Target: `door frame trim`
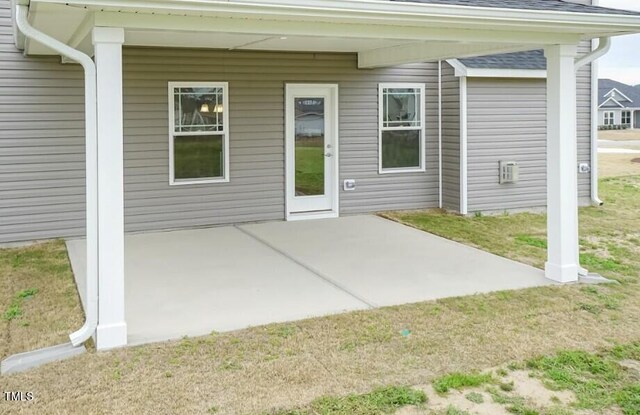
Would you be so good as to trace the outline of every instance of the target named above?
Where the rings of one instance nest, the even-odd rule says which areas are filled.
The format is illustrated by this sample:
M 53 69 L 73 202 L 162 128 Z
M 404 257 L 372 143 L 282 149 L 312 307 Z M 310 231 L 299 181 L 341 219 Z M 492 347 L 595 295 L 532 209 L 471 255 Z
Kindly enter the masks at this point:
M 285 118 L 284 133 L 285 143 L 285 220 L 290 221 L 329 218 L 334 218 L 339 217 L 339 199 L 340 193 L 339 180 L 339 84 L 309 83 L 287 83 L 285 86 L 285 94 L 284 98 L 285 102 Z M 332 131 L 334 139 L 333 187 L 333 194 L 332 207 L 330 211 L 307 212 L 298 213 L 292 212 L 289 209 L 292 204 L 290 189 L 294 186 L 294 177 L 290 176 L 293 153 L 292 142 L 289 138 L 290 131 L 289 126 L 292 121 L 290 118 L 290 104 L 289 100 L 290 90 L 297 88 L 308 88 L 310 87 L 320 87 L 329 89 L 331 91 L 333 108 L 332 112 L 333 122 Z

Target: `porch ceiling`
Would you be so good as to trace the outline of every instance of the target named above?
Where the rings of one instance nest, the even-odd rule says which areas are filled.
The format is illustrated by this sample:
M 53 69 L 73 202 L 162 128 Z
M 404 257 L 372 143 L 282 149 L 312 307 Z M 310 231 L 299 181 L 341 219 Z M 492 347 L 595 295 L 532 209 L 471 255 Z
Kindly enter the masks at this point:
M 369 67 L 535 49 L 548 44 L 571 44 L 583 39 L 640 32 L 640 16 L 615 15 L 472 7 L 419 3 L 406 3 L 378 0 L 310 0 L 303 3 L 286 0 L 233 0 L 229 1 L 157 0 L 153 1 L 91 0 L 31 0 L 29 19 L 35 27 L 87 53 L 92 54 L 91 31 L 96 26 L 126 28 L 126 45 L 165 47 L 183 47 L 317 52 L 352 52 L 360 54 L 360 67 Z M 54 54 L 42 45 L 27 41 L 24 46 L 28 55 Z

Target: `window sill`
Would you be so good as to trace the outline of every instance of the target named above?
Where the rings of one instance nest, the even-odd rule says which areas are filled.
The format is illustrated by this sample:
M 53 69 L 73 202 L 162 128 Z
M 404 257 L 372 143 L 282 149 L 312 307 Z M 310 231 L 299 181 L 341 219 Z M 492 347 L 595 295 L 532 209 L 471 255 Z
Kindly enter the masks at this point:
M 420 173 L 424 173 L 426 172 L 426 168 L 422 167 L 420 168 L 409 168 L 387 169 L 379 169 L 379 174 L 382 175 L 393 174 Z
M 217 178 L 213 179 L 208 179 L 186 180 L 174 180 L 169 182 L 170 186 L 196 185 L 200 185 L 220 183 L 228 183 L 230 179 L 222 178 Z

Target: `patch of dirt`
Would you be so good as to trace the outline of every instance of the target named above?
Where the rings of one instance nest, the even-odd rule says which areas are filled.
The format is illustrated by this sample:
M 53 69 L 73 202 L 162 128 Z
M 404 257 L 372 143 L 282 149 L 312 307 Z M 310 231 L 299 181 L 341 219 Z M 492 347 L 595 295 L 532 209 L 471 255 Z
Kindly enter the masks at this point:
M 633 163 L 640 163 L 640 158 L 634 158 L 630 161 Z
M 606 408 L 606 415 L 625 415 L 624 412 L 621 408 L 615 406 L 613 407 Z M 573 414 L 576 415 L 602 415 L 602 412 L 599 412 L 591 410 L 574 410 Z
M 524 398 L 533 405 L 539 407 L 547 407 L 552 406 L 558 402 L 564 405 L 568 405 L 576 401 L 574 393 L 570 391 L 552 391 L 546 388 L 540 380 L 530 376 L 530 371 L 513 371 L 506 377 L 507 383 L 514 382 L 514 390 L 510 393 Z
M 431 385 L 427 386 L 418 386 L 417 388 L 423 390 L 428 398 L 427 408 L 407 407 L 400 410 L 395 415 L 422 415 L 436 413 L 445 413 L 448 407 L 452 407 L 473 415 L 510 415 L 506 405 L 495 403 L 491 394 L 487 392 L 485 388 L 466 388 L 461 391 L 453 390 L 443 396 L 437 394 Z M 567 407 L 576 401 L 574 393 L 570 391 L 553 391 L 546 388 L 542 381 L 532 376 L 530 371 L 513 371 L 499 380 L 503 383 L 513 383 L 513 390 L 501 393 L 507 396 L 523 398 L 529 407 L 536 408 Z M 483 403 L 475 403 L 466 398 L 471 393 L 480 394 L 483 398 Z M 640 370 L 640 362 L 628 361 L 628 366 Z M 585 412 L 578 415 L 592 415 L 590 412 Z
M 619 362 L 619 365 L 628 372 L 635 378 L 640 380 L 640 362 L 635 360 L 624 360 Z
M 399 410 L 395 415 L 422 415 L 440 411 L 445 411 L 451 406 L 474 415 L 510 415 L 510 412 L 503 406 L 494 402 L 490 394 L 479 388 L 469 388 L 462 391 L 453 390 L 443 397 L 436 393 L 432 386 L 420 387 L 426 394 L 428 398 L 428 409 L 422 409 L 415 407 L 409 407 Z M 473 392 L 477 393 L 483 396 L 483 403 L 474 403 L 467 399 L 466 395 Z

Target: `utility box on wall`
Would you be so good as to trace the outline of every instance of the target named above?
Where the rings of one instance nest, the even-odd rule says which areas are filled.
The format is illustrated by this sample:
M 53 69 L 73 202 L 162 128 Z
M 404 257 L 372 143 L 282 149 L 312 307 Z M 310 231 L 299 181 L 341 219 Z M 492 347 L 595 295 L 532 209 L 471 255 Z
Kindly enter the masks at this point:
M 519 167 L 517 162 L 513 161 L 500 161 L 499 165 L 500 167 L 500 184 L 517 183 L 519 179 Z

